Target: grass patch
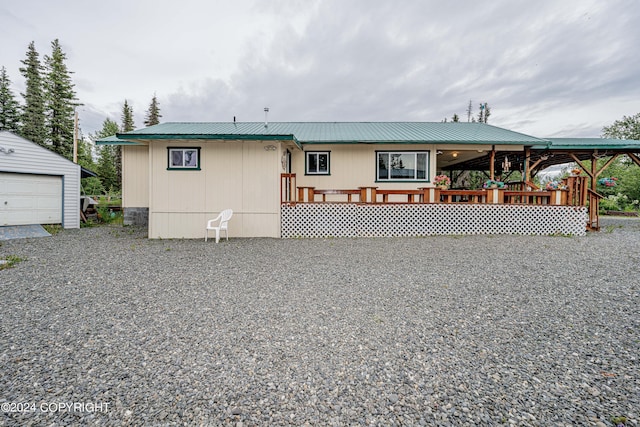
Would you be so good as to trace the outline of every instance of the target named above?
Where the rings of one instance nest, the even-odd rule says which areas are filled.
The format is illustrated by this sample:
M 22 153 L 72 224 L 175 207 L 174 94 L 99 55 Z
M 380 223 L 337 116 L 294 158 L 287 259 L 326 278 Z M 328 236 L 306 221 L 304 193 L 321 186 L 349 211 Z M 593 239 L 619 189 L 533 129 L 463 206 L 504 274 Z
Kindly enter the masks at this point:
M 622 225 L 607 225 L 604 230 L 605 233 L 611 233 L 616 229 L 622 228 Z
M 63 230 L 62 225 L 58 224 L 45 224 L 41 226 L 49 233 L 49 234 L 54 235 L 58 233 Z
M 7 269 L 12 267 L 16 264 L 20 262 L 24 261 L 24 259 L 14 255 L 9 255 L 3 259 L 7 262 L 1 263 L 0 264 L 0 270 L 2 270 Z

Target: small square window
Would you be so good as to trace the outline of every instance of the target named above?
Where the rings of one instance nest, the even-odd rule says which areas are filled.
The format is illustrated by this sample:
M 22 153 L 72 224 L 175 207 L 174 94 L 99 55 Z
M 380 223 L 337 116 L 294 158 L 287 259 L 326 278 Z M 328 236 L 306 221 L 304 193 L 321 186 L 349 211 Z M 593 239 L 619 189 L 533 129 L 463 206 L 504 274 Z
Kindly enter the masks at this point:
M 200 170 L 200 147 L 179 148 L 175 147 L 168 147 L 168 165 L 167 169 L 172 170 Z
M 305 171 L 307 175 L 330 175 L 330 152 L 306 152 L 306 171 Z

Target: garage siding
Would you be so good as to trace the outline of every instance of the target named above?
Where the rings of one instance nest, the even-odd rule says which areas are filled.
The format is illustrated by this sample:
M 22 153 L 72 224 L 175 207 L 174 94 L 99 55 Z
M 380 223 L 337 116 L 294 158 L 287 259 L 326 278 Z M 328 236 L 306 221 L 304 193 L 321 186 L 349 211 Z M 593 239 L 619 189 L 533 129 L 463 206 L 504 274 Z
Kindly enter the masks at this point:
M 7 131 L 0 131 L 0 147 L 4 148 L 4 152 L 0 152 L 0 172 L 9 173 L 52 176 L 61 178 L 62 183 L 62 224 L 64 228 L 80 228 L 80 222 L 80 200 L 80 166 L 47 149 Z M 3 181 L 0 185 L 7 185 Z M 13 152 L 9 153 L 12 148 Z

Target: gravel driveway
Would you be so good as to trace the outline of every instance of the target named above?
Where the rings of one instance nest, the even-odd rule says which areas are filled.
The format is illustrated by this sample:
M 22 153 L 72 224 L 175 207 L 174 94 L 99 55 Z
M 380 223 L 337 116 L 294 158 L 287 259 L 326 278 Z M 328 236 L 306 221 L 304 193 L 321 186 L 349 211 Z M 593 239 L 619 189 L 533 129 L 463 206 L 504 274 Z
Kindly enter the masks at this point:
M 147 240 L 143 229 L 103 227 L 63 231 L 51 237 L 0 242 L 0 259 L 10 255 L 25 259 L 0 273 L 0 425 L 318 425 L 427 425 L 610 426 L 614 417 L 626 417 L 627 427 L 640 424 L 640 220 L 604 218 L 601 232 L 579 237 L 499 236 L 293 240 L 233 238 L 229 241 Z

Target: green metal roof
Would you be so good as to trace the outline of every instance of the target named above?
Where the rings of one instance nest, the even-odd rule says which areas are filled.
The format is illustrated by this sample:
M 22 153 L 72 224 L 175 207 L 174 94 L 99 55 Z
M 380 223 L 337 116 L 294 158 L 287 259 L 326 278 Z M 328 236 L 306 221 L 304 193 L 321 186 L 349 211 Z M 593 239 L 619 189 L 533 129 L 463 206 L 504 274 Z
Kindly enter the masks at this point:
M 262 122 L 218 122 L 200 123 L 168 122 L 122 134 L 117 134 L 117 139 L 130 141 L 153 139 L 215 139 L 262 140 L 291 140 L 299 144 L 400 143 L 404 144 L 419 143 L 530 145 L 546 145 L 548 141 L 505 129 L 481 123 L 439 122 L 271 122 L 266 125 Z M 113 142 L 106 138 L 98 141 L 99 145 Z
M 141 144 L 135 141 L 128 140 L 119 138 L 115 135 L 114 135 L 107 137 L 96 140 L 97 145 L 141 145 Z
M 613 150 L 640 151 L 640 141 L 636 140 L 611 139 L 599 138 L 547 138 L 552 143 L 549 145 L 536 145 L 531 148 L 541 150 L 545 149 L 560 150 L 566 150 L 577 151 L 581 149 L 588 150 Z

